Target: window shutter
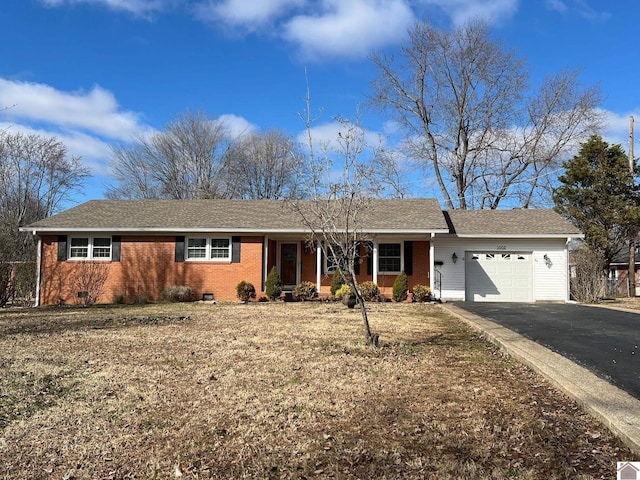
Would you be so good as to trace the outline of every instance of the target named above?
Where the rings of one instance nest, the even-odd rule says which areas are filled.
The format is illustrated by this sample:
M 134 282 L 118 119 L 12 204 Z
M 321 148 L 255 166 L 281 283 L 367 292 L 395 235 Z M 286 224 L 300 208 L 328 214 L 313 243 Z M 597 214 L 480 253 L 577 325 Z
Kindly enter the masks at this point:
M 121 257 L 121 236 L 112 236 L 112 261 L 117 262 L 119 262 Z
M 232 249 L 231 262 L 234 263 L 240 263 L 241 257 L 241 237 L 239 236 L 233 236 L 232 239 Z
M 59 235 L 58 238 L 58 245 L 57 260 L 59 261 L 63 261 L 67 260 L 67 236 L 65 235 Z
M 354 271 L 355 275 L 360 275 L 360 258 L 361 260 L 360 249 L 361 245 L 359 241 L 356 245 L 354 257 Z
M 404 270 L 406 275 L 413 275 L 413 241 L 404 241 Z
M 371 242 L 367 242 L 367 275 L 373 275 L 373 243 Z
M 184 262 L 185 260 L 185 236 L 176 236 L 175 249 L 175 262 Z

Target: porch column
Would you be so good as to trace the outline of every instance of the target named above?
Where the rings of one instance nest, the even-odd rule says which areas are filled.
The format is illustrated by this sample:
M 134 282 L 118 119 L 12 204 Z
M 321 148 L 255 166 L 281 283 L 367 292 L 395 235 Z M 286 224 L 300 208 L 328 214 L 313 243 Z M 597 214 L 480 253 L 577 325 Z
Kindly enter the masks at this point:
M 269 273 L 268 268 L 268 257 L 269 249 L 268 247 L 269 243 L 269 239 L 266 234 L 263 238 L 263 280 L 262 278 L 263 291 Z
M 373 283 L 377 284 L 378 282 L 378 242 L 374 238 L 373 243 L 373 280 L 372 278 Z
M 322 257 L 321 245 L 320 241 L 317 241 L 316 250 L 316 288 L 318 293 L 322 292 L 321 291 L 321 287 Z
M 433 296 L 435 293 L 435 278 L 434 280 L 435 274 L 435 259 L 434 261 L 435 253 L 434 242 L 435 234 L 431 232 L 430 236 L 429 257 L 429 286 Z M 440 295 L 441 297 L 441 290 Z

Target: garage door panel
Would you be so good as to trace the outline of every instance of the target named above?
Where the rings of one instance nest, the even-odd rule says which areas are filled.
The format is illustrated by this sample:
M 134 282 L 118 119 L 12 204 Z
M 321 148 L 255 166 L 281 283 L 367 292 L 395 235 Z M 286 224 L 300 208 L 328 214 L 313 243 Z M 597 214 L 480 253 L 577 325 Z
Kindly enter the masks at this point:
M 467 252 L 465 256 L 466 298 L 471 301 L 484 302 L 532 302 L 533 283 L 532 268 L 532 253 L 512 252 Z

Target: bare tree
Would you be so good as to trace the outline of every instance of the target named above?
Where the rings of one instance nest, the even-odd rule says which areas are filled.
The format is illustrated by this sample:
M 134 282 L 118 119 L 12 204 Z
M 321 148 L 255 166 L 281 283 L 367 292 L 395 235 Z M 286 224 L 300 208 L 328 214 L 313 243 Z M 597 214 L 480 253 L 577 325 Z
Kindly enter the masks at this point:
M 297 196 L 298 179 L 297 175 L 304 160 L 296 142 L 279 130 L 270 130 L 263 133 L 251 132 L 245 134 L 235 141 L 230 151 L 226 172 L 233 190 L 232 194 L 234 198 L 255 199 L 280 199 Z
M 154 133 L 148 137 L 140 137 L 130 144 L 122 144 L 112 147 L 112 173 L 115 183 L 108 188 L 106 195 L 110 198 L 161 198 L 182 199 L 205 198 L 228 198 L 231 194 L 226 172 L 229 144 L 229 137 L 224 122 L 207 118 L 202 112 L 186 112 L 176 117 L 163 132 Z
M 108 279 L 109 269 L 109 264 L 102 262 L 89 260 L 76 262 L 73 276 L 71 282 L 72 289 L 77 292 L 76 303 L 86 306 L 94 304 L 104 292 L 104 288 Z
M 358 258 L 358 243 L 367 240 L 364 221 L 372 199 L 379 195 L 381 189 L 372 174 L 370 159 L 376 156 L 378 150 L 366 144 L 364 132 L 358 123 L 342 118 L 337 119 L 341 126 L 335 144 L 325 142 L 315 149 L 312 133 L 311 100 L 309 91 L 307 92 L 305 119 L 309 152 L 309 160 L 304 166 L 303 181 L 299 187 L 305 200 L 289 199 L 287 203 L 292 210 L 298 214 L 306 228 L 311 232 L 308 240 L 309 244 L 321 249 L 340 271 L 356 297 L 362 315 L 365 338 L 368 344 L 378 345 L 378 334 L 371 331 L 365 302 L 356 277 L 355 263 Z
M 18 228 L 51 215 L 67 201 L 82 185 L 89 172 L 82 164 L 79 157 L 70 157 L 64 144 L 54 137 L 46 137 L 34 134 L 10 133 L 6 131 L 0 134 L 0 235 L 2 236 L 0 256 L 13 261 L 25 260 L 34 257 L 34 252 L 30 250 L 30 235 L 18 233 Z
M 372 85 L 373 90 L 372 103 L 392 116 L 405 131 L 404 149 L 407 153 L 433 172 L 448 208 L 496 208 L 506 198 L 514 205 L 527 207 L 535 202 L 547 183 L 547 178 L 561 163 L 561 156 L 571 147 L 585 139 L 599 127 L 601 119 L 595 109 L 600 99 L 598 88 L 580 89 L 575 72 L 562 72 L 547 78 L 537 93 L 530 94 L 525 62 L 503 48 L 500 43 L 492 39 L 486 22 L 474 21 L 452 31 L 439 30 L 425 23 L 415 23 L 397 58 L 376 52 L 371 58 L 379 71 L 379 77 Z M 542 192 L 548 202 L 550 192 Z
M 583 245 L 571 252 L 573 261 L 572 272 L 570 287 L 572 298 L 582 303 L 594 303 L 599 301 L 604 297 L 606 288 L 606 278 L 604 273 L 607 265 L 605 258 L 602 251 L 592 249 L 585 245 Z
M 19 228 L 46 217 L 56 212 L 82 185 L 89 172 L 82 164 L 80 158 L 69 156 L 65 145 L 55 138 L 32 134 L 15 133 L 5 130 L 0 133 L 0 269 L 2 273 L 1 288 L 7 295 L 0 291 L 0 296 L 11 296 L 15 263 L 35 259 L 35 251 L 32 236 L 25 232 L 19 232 Z

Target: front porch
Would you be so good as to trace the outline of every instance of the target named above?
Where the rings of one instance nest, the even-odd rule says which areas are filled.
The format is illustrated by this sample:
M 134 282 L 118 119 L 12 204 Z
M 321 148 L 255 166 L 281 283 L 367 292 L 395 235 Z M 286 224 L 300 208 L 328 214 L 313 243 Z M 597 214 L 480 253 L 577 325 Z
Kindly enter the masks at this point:
M 433 243 L 423 235 L 413 237 L 401 236 L 380 236 L 359 243 L 355 274 L 358 282 L 372 281 L 377 284 L 383 296 L 390 299 L 394 282 L 399 274 L 403 271 L 407 274 L 410 289 L 415 285 L 420 284 L 428 286 L 433 290 Z M 292 291 L 295 286 L 304 281 L 314 283 L 320 298 L 329 298 L 332 277 L 335 270 L 330 259 L 326 258 L 321 249 L 305 240 L 289 236 L 265 237 L 263 257 L 263 283 L 274 266 L 280 275 L 284 291 Z

